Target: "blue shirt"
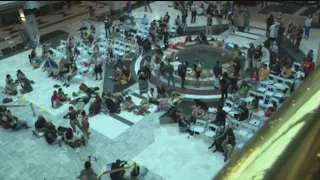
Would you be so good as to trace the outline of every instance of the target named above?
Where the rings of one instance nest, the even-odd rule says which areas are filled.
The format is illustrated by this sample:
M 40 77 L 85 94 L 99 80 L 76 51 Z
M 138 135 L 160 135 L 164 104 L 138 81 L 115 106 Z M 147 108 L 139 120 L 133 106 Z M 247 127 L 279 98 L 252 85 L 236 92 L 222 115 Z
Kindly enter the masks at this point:
M 89 25 L 87 21 L 84 21 L 82 26 L 86 28 L 88 28 Z

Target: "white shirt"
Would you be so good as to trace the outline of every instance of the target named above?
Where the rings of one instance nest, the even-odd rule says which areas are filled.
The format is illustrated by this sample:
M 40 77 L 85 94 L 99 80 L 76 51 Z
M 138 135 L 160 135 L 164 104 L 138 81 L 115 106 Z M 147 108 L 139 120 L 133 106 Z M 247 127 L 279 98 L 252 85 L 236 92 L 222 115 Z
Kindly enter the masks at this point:
M 277 45 L 276 44 L 272 44 L 270 47 L 270 51 L 274 51 L 277 55 L 278 53 L 279 50 L 277 49 L 279 49 Z
M 147 25 L 148 23 L 148 19 L 145 15 L 141 20 L 141 24 Z
M 277 38 L 278 30 L 278 26 L 277 28 L 275 24 L 274 24 L 272 25 L 271 26 L 269 30 L 270 30 L 270 37 L 273 38 Z
M 191 7 L 191 11 L 197 11 L 197 4 L 193 4 Z
M 73 138 L 69 139 L 66 139 L 66 133 L 64 133 L 64 137 L 65 141 L 71 143 L 81 139 L 81 134 L 78 134 L 73 132 Z
M 312 18 L 310 18 L 308 17 L 305 21 L 305 25 L 306 27 L 310 27 L 312 22 Z

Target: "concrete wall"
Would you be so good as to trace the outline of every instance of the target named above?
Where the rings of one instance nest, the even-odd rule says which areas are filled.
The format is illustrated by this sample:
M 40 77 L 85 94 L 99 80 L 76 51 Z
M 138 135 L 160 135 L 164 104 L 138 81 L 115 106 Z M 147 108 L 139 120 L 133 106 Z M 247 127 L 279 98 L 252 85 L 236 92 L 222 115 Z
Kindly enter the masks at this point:
M 56 3 L 61 1 L 26 1 L 24 8 L 27 9 L 32 9 L 36 8 L 50 4 Z

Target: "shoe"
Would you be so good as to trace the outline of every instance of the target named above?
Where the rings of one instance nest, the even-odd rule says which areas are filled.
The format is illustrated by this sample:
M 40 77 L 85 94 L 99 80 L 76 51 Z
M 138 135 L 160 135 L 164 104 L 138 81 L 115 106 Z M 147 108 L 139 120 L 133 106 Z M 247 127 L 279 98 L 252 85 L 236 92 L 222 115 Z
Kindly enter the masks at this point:
M 66 85 L 66 89 L 67 88 L 71 85 Z
M 63 86 L 67 86 L 66 82 L 65 84 L 64 82 Z
M 224 155 L 224 161 L 225 163 L 228 159 L 228 155 Z
M 215 149 L 214 151 L 213 149 L 213 153 L 214 153 L 218 150 Z
M 209 147 L 207 148 L 210 149 L 213 147 L 211 146 Z

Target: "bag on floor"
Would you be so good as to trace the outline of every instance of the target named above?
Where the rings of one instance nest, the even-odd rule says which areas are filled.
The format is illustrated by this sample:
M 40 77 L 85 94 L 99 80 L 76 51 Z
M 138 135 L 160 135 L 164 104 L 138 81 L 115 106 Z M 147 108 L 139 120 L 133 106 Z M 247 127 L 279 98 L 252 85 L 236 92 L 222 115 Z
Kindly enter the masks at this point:
M 125 85 L 129 83 L 127 81 L 123 79 L 124 80 L 120 80 L 120 84 L 123 85 Z
M 2 102 L 4 104 L 5 104 L 9 103 L 13 101 L 11 98 L 4 98 Z

